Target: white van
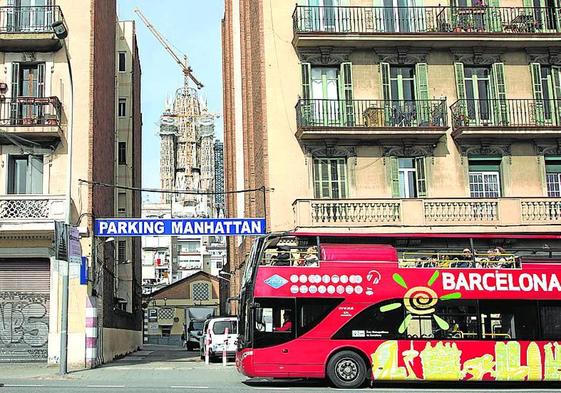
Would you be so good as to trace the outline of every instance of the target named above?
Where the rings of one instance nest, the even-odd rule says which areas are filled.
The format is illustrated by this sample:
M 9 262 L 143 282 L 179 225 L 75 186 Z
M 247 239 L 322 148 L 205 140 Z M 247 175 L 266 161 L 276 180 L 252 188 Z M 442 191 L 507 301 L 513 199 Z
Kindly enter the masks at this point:
M 205 355 L 206 336 L 210 331 L 209 350 L 209 358 L 212 360 L 222 358 L 224 346 L 226 345 L 226 354 L 228 358 L 234 358 L 236 353 L 238 336 L 237 327 L 237 318 L 233 317 L 221 317 L 209 319 L 205 323 L 203 333 L 200 344 L 201 351 L 200 354 L 202 360 Z M 226 328 L 228 328 L 228 337 L 225 333 Z

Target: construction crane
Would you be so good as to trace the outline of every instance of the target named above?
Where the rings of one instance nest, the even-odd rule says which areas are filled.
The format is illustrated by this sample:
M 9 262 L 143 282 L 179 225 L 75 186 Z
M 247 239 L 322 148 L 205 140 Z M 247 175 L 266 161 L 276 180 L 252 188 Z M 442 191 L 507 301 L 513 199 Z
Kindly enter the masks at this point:
M 172 46 L 167 40 L 150 22 L 143 14 L 140 9 L 136 8 L 134 11 L 140 18 L 146 26 L 163 46 L 181 68 L 184 74 L 185 78 L 185 86 L 189 85 L 188 84 L 188 79 L 192 80 L 198 89 L 202 89 L 203 85 L 193 74 L 193 70 L 188 64 L 188 59 L 185 54 L 184 57 L 183 62 L 180 58 L 176 52 L 172 48 Z

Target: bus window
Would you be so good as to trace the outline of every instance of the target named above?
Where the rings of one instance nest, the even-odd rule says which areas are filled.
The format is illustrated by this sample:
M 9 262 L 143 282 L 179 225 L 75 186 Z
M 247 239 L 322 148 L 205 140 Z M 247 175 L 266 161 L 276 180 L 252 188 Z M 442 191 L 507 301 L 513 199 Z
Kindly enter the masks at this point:
M 254 348 L 262 348 L 277 345 L 291 340 L 295 338 L 295 329 L 293 324 L 294 318 L 294 299 L 254 299 L 259 306 L 255 309 L 254 326 L 255 331 L 254 338 Z
M 400 299 L 392 299 L 371 306 L 362 311 L 342 327 L 332 338 L 337 339 L 397 339 L 398 335 L 397 331 L 402 322 L 404 317 L 404 313 L 402 308 L 398 308 L 390 309 L 384 312 L 379 309 L 386 305 L 399 303 Z
M 480 310 L 481 338 L 489 340 L 508 340 L 512 339 L 523 340 L 532 340 L 537 338 L 537 311 L 535 302 L 519 300 L 515 301 L 495 300 L 483 300 L 479 302 Z
M 427 338 L 450 339 L 477 339 L 478 334 L 477 329 L 477 306 L 475 301 L 469 300 L 452 300 L 439 302 L 433 315 L 413 315 L 406 332 L 406 338 Z
M 297 317 L 297 332 L 298 336 L 301 336 L 316 326 L 334 309 L 344 300 L 342 299 L 305 299 L 297 299 L 297 311 L 298 309 Z
M 561 302 L 555 301 L 540 301 L 539 306 L 540 310 L 541 324 L 541 339 L 548 340 L 561 340 Z

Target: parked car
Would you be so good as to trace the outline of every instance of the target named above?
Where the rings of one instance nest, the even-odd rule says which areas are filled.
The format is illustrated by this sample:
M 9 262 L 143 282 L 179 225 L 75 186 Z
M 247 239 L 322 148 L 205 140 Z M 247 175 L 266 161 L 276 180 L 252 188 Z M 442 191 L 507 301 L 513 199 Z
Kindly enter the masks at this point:
M 187 350 L 193 350 L 200 347 L 200 340 L 203 333 L 203 328 L 205 321 L 203 320 L 191 320 L 187 328 L 186 341 L 186 346 Z
M 200 353 L 201 359 L 204 359 L 206 346 L 206 337 L 209 332 L 210 334 L 210 338 L 208 343 L 209 347 L 209 358 L 212 360 L 216 360 L 222 357 L 224 347 L 226 347 L 226 354 L 228 358 L 234 358 L 236 353 L 238 332 L 237 331 L 237 317 L 219 317 L 205 320 L 204 328 L 200 343 Z M 226 327 L 228 330 L 228 335 L 226 335 Z

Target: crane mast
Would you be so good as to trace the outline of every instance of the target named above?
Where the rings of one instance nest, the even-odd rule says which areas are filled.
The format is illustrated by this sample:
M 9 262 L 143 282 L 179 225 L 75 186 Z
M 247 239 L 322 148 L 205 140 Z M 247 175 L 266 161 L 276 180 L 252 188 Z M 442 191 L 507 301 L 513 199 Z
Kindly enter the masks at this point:
M 136 8 L 134 11 L 140 18 L 146 26 L 181 68 L 184 74 L 185 78 L 185 88 L 188 84 L 188 79 L 192 80 L 198 89 L 200 89 L 204 86 L 193 74 L 193 69 L 189 66 L 187 57 L 185 54 L 183 62 L 176 52 L 172 49 L 171 45 L 167 40 L 153 25 L 144 15 L 140 9 Z

